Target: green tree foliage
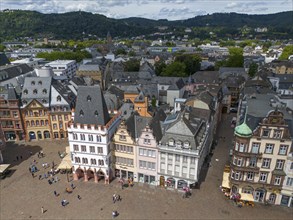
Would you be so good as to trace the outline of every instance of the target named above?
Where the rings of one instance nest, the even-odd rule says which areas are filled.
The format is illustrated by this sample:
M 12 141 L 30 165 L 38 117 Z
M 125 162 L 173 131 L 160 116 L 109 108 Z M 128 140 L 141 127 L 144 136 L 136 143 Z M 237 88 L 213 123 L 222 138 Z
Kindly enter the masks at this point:
M 225 64 L 226 67 L 243 67 L 244 59 L 243 54 L 243 50 L 242 48 L 232 47 L 230 48 L 229 49 L 229 56 Z
M 0 44 L 0 52 L 4 52 L 5 48 L 6 48 L 4 45 Z
M 169 76 L 178 77 L 182 77 L 186 76 L 186 65 L 183 63 L 176 61 L 174 61 L 174 62 L 170 64 L 165 68 L 164 68 L 162 73 L 160 74 L 163 76 Z
M 125 67 L 124 65 L 124 70 L 127 72 L 135 72 L 139 71 L 140 63 L 140 61 L 136 59 L 132 59 L 124 63 Z
M 280 57 L 279 56 L 279 60 L 288 60 L 288 57 L 291 55 L 293 55 L 293 45 L 290 45 L 286 46 L 283 50 L 283 51 Z
M 193 74 L 197 71 L 200 70 L 200 66 L 201 58 L 197 55 L 183 54 L 175 57 L 175 61 L 179 62 L 184 63 L 186 68 L 185 69 L 185 75 L 187 76 L 191 74 Z
M 131 50 L 130 52 L 129 50 L 128 56 L 132 57 L 136 56 L 136 53 L 135 52 Z
M 166 65 L 165 61 L 161 60 L 157 62 L 154 64 L 155 70 L 155 72 L 157 76 L 160 76 L 163 71 L 164 67 L 165 69 L 167 65 Z
M 128 53 L 124 50 L 126 49 L 120 48 L 118 48 L 115 52 L 115 54 L 116 56 L 122 54 L 122 55 L 126 55 Z
M 38 53 L 36 57 L 39 58 L 44 58 L 49 61 L 60 60 L 75 60 L 78 62 L 79 62 L 86 58 L 90 58 L 92 57 L 91 54 L 86 51 L 82 50 L 84 51 L 78 51 L 74 52 L 68 51 L 55 51 L 48 53 L 49 52 L 44 52 Z
M 258 70 L 258 64 L 257 64 L 254 62 L 250 64 L 248 74 L 250 77 L 254 77 Z

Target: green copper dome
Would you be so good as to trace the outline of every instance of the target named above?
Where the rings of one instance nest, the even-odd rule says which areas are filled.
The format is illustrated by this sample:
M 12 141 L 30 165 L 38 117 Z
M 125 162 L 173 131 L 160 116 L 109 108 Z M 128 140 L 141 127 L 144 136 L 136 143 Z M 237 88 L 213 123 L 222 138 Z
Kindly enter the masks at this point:
M 234 134 L 238 136 L 245 137 L 250 137 L 252 135 L 252 131 L 244 121 L 243 123 L 235 128 L 235 130 Z

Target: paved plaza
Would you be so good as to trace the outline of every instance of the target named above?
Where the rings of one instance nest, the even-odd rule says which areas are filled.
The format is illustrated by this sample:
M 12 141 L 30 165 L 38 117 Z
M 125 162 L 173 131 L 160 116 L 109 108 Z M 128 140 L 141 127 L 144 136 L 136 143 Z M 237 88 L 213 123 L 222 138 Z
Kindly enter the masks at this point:
M 265 206 L 257 203 L 255 207 L 247 207 L 239 208 L 235 206 L 231 200 L 227 200 L 219 189 L 222 181 L 223 170 L 224 166 L 227 161 L 233 135 L 233 131 L 229 124 L 233 115 L 228 115 L 226 119 L 220 125 L 218 137 L 218 144 L 211 159 L 210 167 L 204 167 L 200 189 L 193 189 L 191 198 L 182 198 L 182 193 L 146 185 L 140 185 L 136 183 L 133 188 L 126 188 L 122 190 L 120 185 L 116 179 L 109 185 L 105 185 L 102 181 L 97 184 L 91 180 L 88 182 L 76 181 L 72 181 L 72 176 L 64 174 L 57 174 L 59 181 L 50 185 L 46 179 L 39 180 L 38 175 L 47 172 L 50 168 L 46 169 L 42 168 L 42 163 L 47 163 L 51 165 L 53 160 L 58 165 L 61 161 L 57 151 L 64 152 L 68 142 L 66 141 L 51 141 L 20 143 L 9 143 L 3 153 L 5 163 L 10 163 L 11 174 L 0 182 L 0 220 L 13 219 L 112 219 L 112 210 L 116 210 L 120 213 L 117 219 L 293 219 L 292 209 L 286 207 L 276 206 Z M 40 170 L 34 179 L 29 172 L 29 167 L 34 159 L 37 161 L 37 166 Z M 114 204 L 111 197 L 114 193 L 119 194 L 123 200 Z M 69 194 L 65 192 L 66 187 L 70 187 L 71 182 L 75 186 L 73 193 Z M 41 149 L 44 153 L 46 157 L 38 159 L 37 154 Z M 62 198 L 66 200 L 70 203 L 63 208 L 61 205 Z M 81 195 L 81 200 L 78 200 L 77 195 Z M 41 207 L 44 207 L 44 213 L 41 212 Z M 55 196 L 54 191 L 61 195 Z

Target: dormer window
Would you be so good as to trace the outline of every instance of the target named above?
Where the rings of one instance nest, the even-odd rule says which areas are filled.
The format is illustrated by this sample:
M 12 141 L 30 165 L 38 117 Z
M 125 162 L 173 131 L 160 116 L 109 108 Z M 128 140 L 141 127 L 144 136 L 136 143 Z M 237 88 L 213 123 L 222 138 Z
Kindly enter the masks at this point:
M 174 140 L 172 139 L 169 140 L 169 145 L 172 146 L 174 146 Z
M 32 81 L 31 84 L 33 87 L 35 85 L 35 81 Z
M 176 141 L 176 147 L 177 147 L 181 148 L 182 146 L 182 142 L 180 141 Z
M 81 118 L 82 116 L 83 118 L 84 114 L 83 109 L 82 111 L 81 109 L 79 114 Z
M 43 94 L 47 94 L 47 90 L 45 89 L 43 89 Z
M 39 80 L 38 85 L 42 85 L 42 81 L 40 81 Z
M 23 104 L 27 104 L 27 101 L 25 100 L 22 101 Z
M 91 100 L 91 96 L 89 94 L 87 97 L 87 101 L 90 102 Z
M 189 148 L 190 147 L 190 143 L 187 141 L 185 141 L 184 144 L 184 148 Z
M 33 92 L 33 94 L 37 94 L 38 93 L 37 89 L 34 89 Z
M 56 99 L 57 99 L 58 102 L 62 101 L 61 100 L 61 96 L 59 94 Z
M 99 115 L 97 109 L 94 113 L 94 114 L 97 118 L 98 116 Z
M 47 103 L 47 100 L 46 99 L 42 99 L 42 103 L 45 104 Z
M 28 90 L 26 89 L 22 92 L 26 95 L 28 94 Z

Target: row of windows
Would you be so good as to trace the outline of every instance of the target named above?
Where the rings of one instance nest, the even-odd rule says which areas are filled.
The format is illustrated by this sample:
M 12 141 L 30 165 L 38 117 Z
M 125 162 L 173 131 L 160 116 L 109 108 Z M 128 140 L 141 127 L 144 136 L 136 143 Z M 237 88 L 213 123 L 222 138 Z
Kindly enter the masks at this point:
M 242 172 L 238 171 L 236 171 L 236 172 L 232 170 L 231 173 L 231 179 L 238 180 L 244 180 L 244 176 Z M 265 172 L 261 172 L 259 178 L 259 182 L 263 183 L 267 183 L 268 175 L 269 174 Z M 281 185 L 282 177 L 280 176 L 274 176 L 272 183 L 272 184 L 277 185 Z M 247 172 L 246 179 L 246 180 L 253 181 L 254 179 L 254 172 Z
M 151 150 L 140 148 L 139 149 L 139 155 L 142 156 L 151 157 L 155 158 L 156 156 L 156 151 L 155 150 Z
M 170 139 L 168 143 L 170 147 L 171 146 L 182 148 L 182 147 L 185 148 L 190 148 L 190 143 L 188 141 L 184 141 L 184 142 L 179 140 L 175 141 L 174 139 Z
M 53 129 L 55 130 L 58 129 L 58 126 L 55 122 L 53 125 Z M 59 123 L 59 129 L 63 129 L 63 123 L 61 123 L 63 122 Z M 65 129 L 67 129 L 67 124 L 65 124 Z
M 103 147 L 101 147 L 89 146 L 89 149 L 90 153 L 96 153 L 96 152 L 99 154 L 103 154 Z M 87 147 L 86 145 L 82 145 L 80 146 L 81 148 L 81 152 L 87 152 Z M 75 145 L 77 144 L 73 145 L 74 152 L 75 151 L 79 151 L 79 146 L 80 145 Z M 97 151 L 96 150 L 97 148 Z
M 75 157 L 74 159 L 75 163 L 89 164 L 88 163 L 88 158 L 82 158 L 82 159 L 81 161 L 80 157 Z M 90 159 L 90 164 L 93 165 L 97 165 L 97 160 L 95 159 Z M 100 166 L 104 166 L 104 160 L 100 159 L 98 161 L 98 165 Z
M 272 129 L 263 129 L 262 132 L 262 137 L 269 138 L 281 139 L 282 137 L 283 131 L 281 130 L 273 130 L 273 135 L 271 135 L 272 131 Z
M 124 152 L 128 153 L 133 154 L 133 147 L 132 146 L 128 146 L 124 145 L 115 144 L 115 150 L 120 152 Z
M 161 153 L 161 160 L 165 160 L 166 156 L 168 160 L 169 161 L 173 161 L 173 157 L 175 156 L 175 162 L 180 162 L 182 157 L 182 162 L 185 163 L 189 162 L 188 161 L 188 156 L 183 156 L 175 154 L 165 153 Z M 190 164 L 195 164 L 195 160 L 196 161 L 195 157 L 190 157 Z
M 88 141 L 92 141 L 93 143 L 94 139 L 94 135 L 88 134 L 87 137 L 88 137 Z M 96 135 L 95 140 L 97 142 L 101 142 L 101 137 L 100 135 Z M 80 134 L 79 136 L 80 140 L 85 140 L 85 136 L 87 135 L 84 134 Z M 78 134 L 74 133 L 73 134 L 73 140 L 78 140 Z
M 247 145 L 246 145 L 242 143 L 238 143 L 236 142 L 235 146 L 235 150 L 241 152 L 246 152 L 248 151 L 247 147 L 248 149 Z M 263 153 L 269 154 L 273 154 L 274 152 L 274 144 L 268 143 L 265 147 L 265 152 Z M 279 155 L 285 155 L 287 154 L 288 146 L 289 145 L 280 145 L 278 152 Z M 252 144 L 251 153 L 257 154 L 258 152 L 259 154 L 260 147 L 260 143 L 254 143 Z
M 57 116 L 56 115 L 52 115 L 52 121 L 57 121 Z M 68 115 L 64 115 L 64 120 L 67 121 L 68 121 L 68 117 L 69 119 Z M 62 115 L 58 115 L 58 120 L 61 121 L 62 121 Z
M 180 171 L 180 166 L 178 165 L 173 166 L 173 164 L 167 164 L 167 169 L 170 173 L 171 172 L 173 171 L 173 167 L 174 169 L 175 175 L 179 175 Z M 187 174 L 188 172 L 187 173 L 188 169 L 187 166 L 182 166 L 181 169 L 182 174 Z M 161 170 L 165 170 L 166 168 L 166 164 L 163 162 L 162 161 L 160 165 Z M 190 174 L 193 175 L 195 174 L 195 168 L 190 168 L 189 171 Z
M 245 166 L 245 160 L 243 158 L 234 156 L 233 159 L 233 164 L 240 167 L 243 166 Z M 262 168 L 270 168 L 271 160 L 270 158 L 263 158 L 262 163 Z M 282 170 L 284 166 L 285 160 L 277 160 L 276 163 L 275 169 L 278 170 Z M 249 159 L 249 167 L 256 167 L 257 163 L 257 158 L 253 157 Z
M 31 117 L 38 116 L 44 116 L 42 115 L 46 116 L 47 115 L 47 111 L 45 110 L 41 110 L 35 111 L 29 110 L 31 111 L 25 111 L 25 116 L 33 116 Z
M 32 120 L 30 121 L 26 121 L 26 127 L 42 126 L 46 125 L 47 126 L 49 125 L 49 121 L 47 120 L 43 121 L 45 120 L 39 120 L 41 121 L 37 120 L 34 120 L 36 121 Z
M 121 157 L 116 157 L 116 164 L 120 164 L 129 166 L 133 166 L 133 159 Z
M 145 161 L 139 160 L 139 166 L 141 169 L 156 170 L 156 163 L 152 162 Z

